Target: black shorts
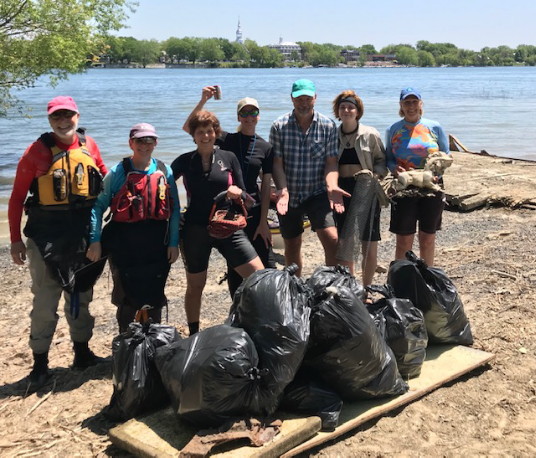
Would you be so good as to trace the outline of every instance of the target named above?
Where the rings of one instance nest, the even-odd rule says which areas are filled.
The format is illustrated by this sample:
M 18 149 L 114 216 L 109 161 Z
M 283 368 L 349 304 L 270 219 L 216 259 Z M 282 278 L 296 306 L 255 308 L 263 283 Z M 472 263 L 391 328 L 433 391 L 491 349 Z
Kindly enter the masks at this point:
M 376 198 L 375 203 L 370 210 L 368 216 L 361 231 L 360 241 L 377 241 L 381 240 L 380 233 L 380 229 L 381 207 L 379 202 Z M 347 214 L 350 206 L 351 198 L 347 197 L 343 197 L 343 201 L 345 208 L 345 212 L 339 213 L 333 212 L 337 228 L 338 235 L 340 236 L 344 224 L 346 220 Z M 353 192 L 355 184 L 355 179 L 352 177 L 343 177 L 345 178 L 340 178 L 338 183 L 340 187 L 351 194 Z M 359 226 L 355 228 L 358 230 Z
M 419 230 L 425 233 L 434 234 L 441 229 L 442 218 L 442 214 L 445 204 L 445 198 L 444 193 L 440 192 L 432 197 L 411 197 L 393 198 L 391 206 L 391 210 L 390 231 L 399 235 L 406 235 L 415 234 L 417 226 L 417 220 L 419 223 Z
M 202 272 L 208 269 L 210 255 L 212 248 L 216 248 L 226 260 L 230 267 L 235 268 L 249 262 L 258 255 L 243 230 L 238 231 L 234 233 L 229 237 L 225 239 L 217 239 L 210 236 L 206 227 L 201 225 L 191 224 L 185 224 L 181 231 L 181 236 L 180 245 L 186 271 L 193 274 Z
M 289 239 L 297 237 L 304 232 L 303 225 L 304 216 L 308 217 L 313 231 L 327 228 L 335 226 L 332 210 L 328 199 L 327 192 L 322 193 L 309 198 L 297 207 L 289 207 L 286 215 L 282 215 L 278 214 L 280 225 L 280 230 L 282 238 Z

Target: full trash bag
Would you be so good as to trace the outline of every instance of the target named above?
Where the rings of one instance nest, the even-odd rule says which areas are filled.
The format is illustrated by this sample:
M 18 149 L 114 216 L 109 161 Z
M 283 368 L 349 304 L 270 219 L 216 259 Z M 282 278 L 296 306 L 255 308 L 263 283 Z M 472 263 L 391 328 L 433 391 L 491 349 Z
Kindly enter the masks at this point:
M 294 264 L 281 270 L 266 269 L 255 272 L 244 281 L 235 294 L 229 317 L 227 321 L 231 326 L 243 328 L 254 342 L 259 358 L 259 368 L 267 371 L 260 394 L 264 415 L 270 415 L 275 411 L 285 388 L 293 379 L 303 359 L 308 344 L 310 325 L 309 321 L 312 292 L 300 278 L 295 276 L 298 267 Z
M 444 271 L 440 268 L 428 267 L 426 263 L 409 250 L 406 254 L 406 260 L 397 260 L 391 263 L 388 274 L 387 283 L 392 286 L 396 297 L 411 299 L 413 304 L 423 312 L 430 343 L 453 344 L 472 345 L 473 339 L 470 324 L 464 310 L 463 305 L 456 288 Z
M 259 386 L 262 382 L 263 374 L 258 369 L 258 354 L 252 341 L 244 330 L 224 324 L 212 327 L 199 332 L 188 338 L 159 349 L 157 353 L 156 364 L 175 412 L 183 419 L 201 428 L 216 427 L 234 417 L 252 416 L 261 415 L 258 399 Z
M 323 431 L 332 431 L 338 426 L 340 413 L 343 406 L 343 402 L 339 395 L 325 384 L 317 380 L 314 374 L 308 373 L 304 371 L 300 371 L 294 380 L 288 385 L 286 389 L 280 405 L 280 409 L 291 413 L 305 415 L 315 415 L 321 418 Z
M 374 286 L 367 288 L 371 291 L 381 293 L 384 297 L 367 306 L 368 311 L 373 317 L 375 322 L 383 320 L 384 338 L 393 352 L 396 359 L 399 372 L 402 376 L 411 378 L 419 376 L 426 356 L 426 350 L 428 339 L 423 313 L 413 305 L 409 299 L 399 298 L 394 297 L 394 292 L 388 284 L 384 286 Z
M 321 266 L 317 267 L 311 276 L 307 280 L 307 284 L 313 291 L 315 298 L 322 296 L 325 290 L 328 286 L 345 286 L 351 289 L 359 299 L 364 299 L 365 295 L 365 291 L 362 285 L 357 281 L 355 277 L 350 274 L 348 267 L 339 265 L 335 266 Z
M 156 349 L 163 346 L 179 340 L 180 336 L 174 326 L 148 323 L 143 324 L 137 323 L 131 323 L 127 331 L 114 338 L 112 344 L 113 393 L 109 404 L 104 412 L 110 418 L 124 421 L 142 414 L 162 407 L 168 404 L 169 400 L 154 362 Z
M 346 286 L 331 287 L 327 288 L 322 299 L 314 303 L 311 318 L 311 335 L 308 350 L 303 364 L 306 369 L 315 373 L 329 386 L 336 390 L 343 400 L 352 401 L 365 398 L 392 396 L 402 394 L 409 389 L 398 372 L 394 356 L 373 321 L 362 301 Z

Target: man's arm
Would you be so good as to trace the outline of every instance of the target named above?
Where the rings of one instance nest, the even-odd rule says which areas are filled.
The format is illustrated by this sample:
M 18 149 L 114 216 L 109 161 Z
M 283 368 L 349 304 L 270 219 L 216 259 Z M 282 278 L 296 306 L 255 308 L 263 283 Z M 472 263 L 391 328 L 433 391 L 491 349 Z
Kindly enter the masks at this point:
M 343 196 L 350 197 L 351 195 L 338 186 L 338 180 L 339 176 L 338 167 L 338 157 L 329 157 L 326 159 L 325 174 L 326 186 L 331 207 L 335 212 L 340 213 L 344 212 Z

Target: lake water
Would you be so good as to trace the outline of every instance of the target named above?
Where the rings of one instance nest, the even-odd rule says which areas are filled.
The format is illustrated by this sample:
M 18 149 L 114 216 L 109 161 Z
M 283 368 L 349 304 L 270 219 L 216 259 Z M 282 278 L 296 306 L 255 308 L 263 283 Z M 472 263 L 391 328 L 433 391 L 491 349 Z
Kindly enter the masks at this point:
M 221 101 L 210 100 L 206 106 L 217 114 L 225 130 L 234 131 L 236 127 L 236 101 L 245 96 L 255 97 L 261 105 L 261 116 L 257 132 L 267 139 L 271 123 L 275 118 L 291 109 L 290 90 L 293 80 L 307 77 L 316 83 L 318 96 L 316 108 L 323 113 L 332 117 L 331 102 L 340 91 L 349 88 L 356 90 L 365 103 L 365 113 L 362 122 L 375 127 L 382 133 L 398 119 L 398 96 L 402 87 L 411 86 L 418 88 L 423 95 L 425 116 L 440 122 L 446 131 L 454 135 L 471 150 L 485 150 L 492 154 L 536 160 L 536 67 L 499 68 L 420 68 L 218 69 L 93 69 L 83 74 L 74 75 L 53 89 L 42 82 L 35 87 L 20 92 L 19 96 L 31 111 L 31 119 L 12 112 L 7 119 L 0 119 L 0 236 L 6 232 L 6 207 L 18 159 L 28 145 L 49 128 L 46 116 L 46 102 L 56 95 L 70 95 L 75 98 L 81 113 L 80 123 L 97 142 L 107 165 L 112 166 L 129 153 L 128 134 L 130 127 L 137 122 L 148 122 L 156 126 L 160 139 L 155 155 L 169 164 L 177 155 L 195 148 L 190 136 L 181 131 L 182 124 L 199 99 L 202 86 L 220 83 L 223 96 Z

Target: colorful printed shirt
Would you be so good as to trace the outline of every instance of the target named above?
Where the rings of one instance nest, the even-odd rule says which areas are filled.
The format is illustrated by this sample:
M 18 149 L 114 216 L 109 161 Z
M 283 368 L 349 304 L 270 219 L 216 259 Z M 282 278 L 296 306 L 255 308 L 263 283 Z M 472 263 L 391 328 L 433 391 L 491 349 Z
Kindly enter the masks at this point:
M 386 151 L 387 165 L 390 170 L 394 171 L 398 165 L 407 170 L 411 168 L 418 169 L 422 169 L 428 155 L 434 152 L 441 151 L 450 154 L 448 138 L 443 129 L 436 121 L 430 120 L 422 117 L 417 123 L 412 123 L 408 122 L 403 119 L 394 124 L 388 129 L 386 137 Z
M 338 136 L 337 127 L 334 121 L 314 110 L 312 123 L 306 133 L 302 131 L 293 112 L 283 115 L 272 124 L 269 141 L 272 145 L 275 157 L 283 158 L 284 169 L 290 198 L 289 203 L 290 207 L 296 207 L 309 198 L 326 191 L 325 174 L 326 158 L 338 156 Z

